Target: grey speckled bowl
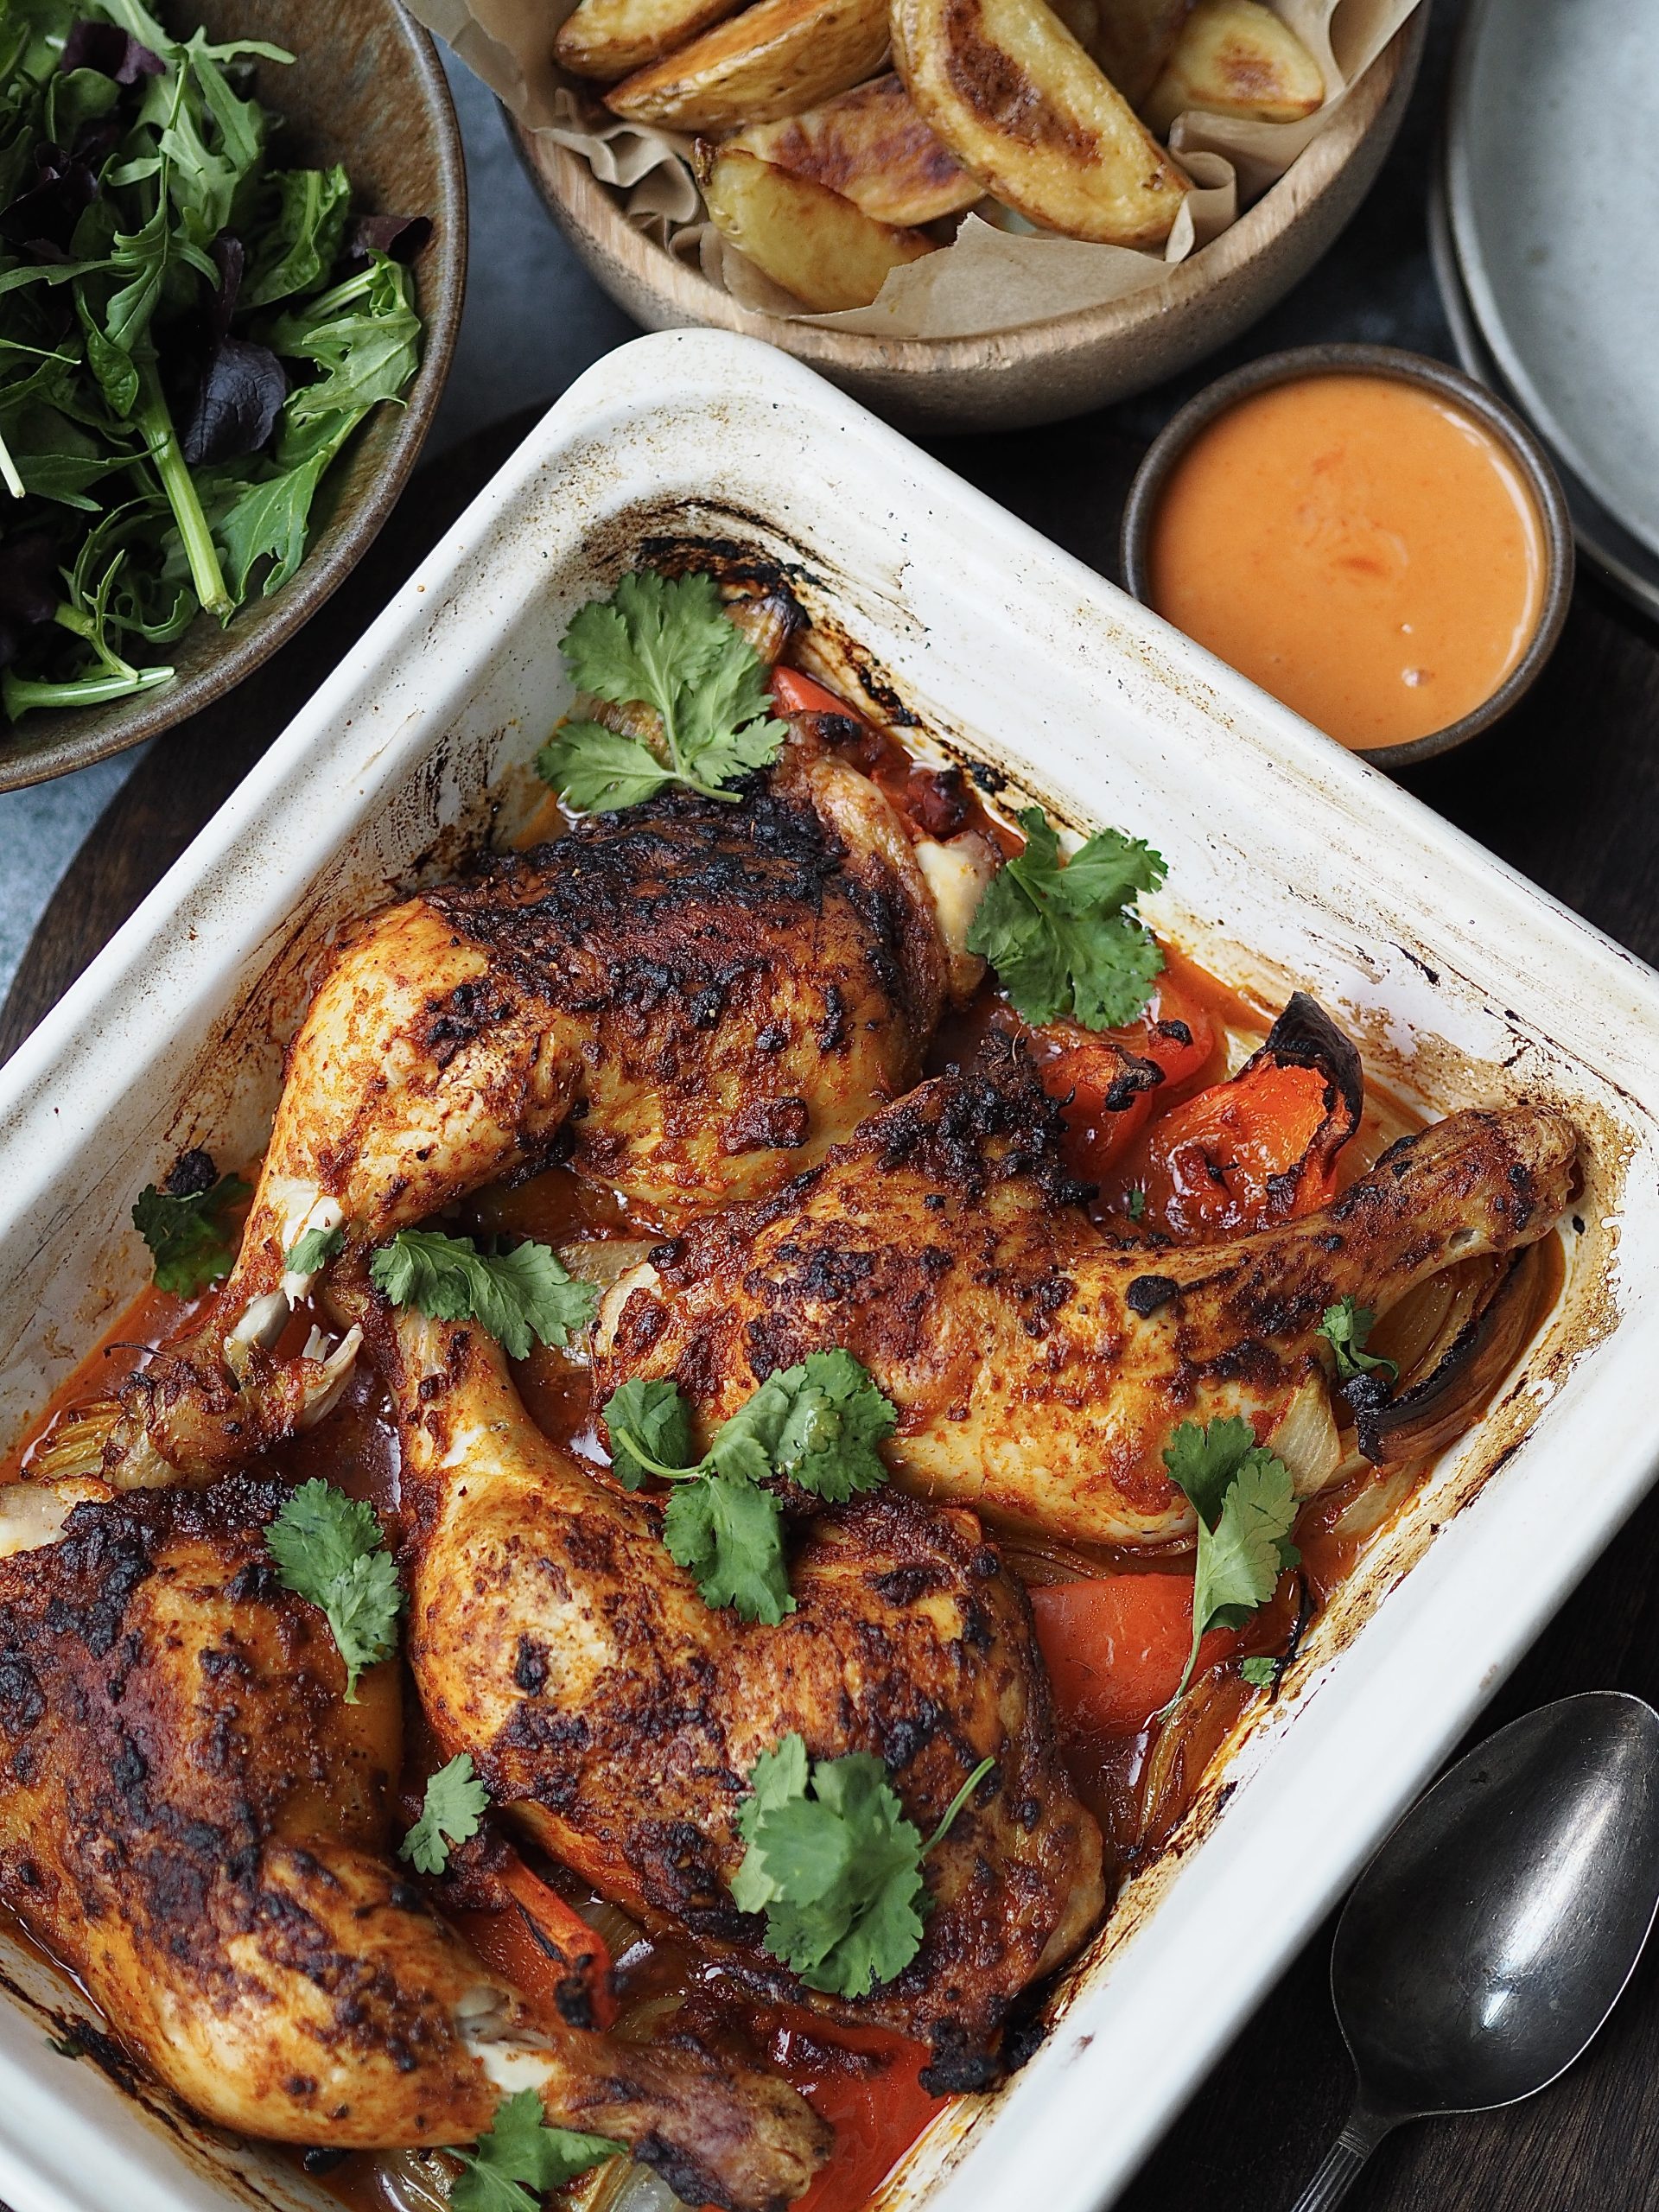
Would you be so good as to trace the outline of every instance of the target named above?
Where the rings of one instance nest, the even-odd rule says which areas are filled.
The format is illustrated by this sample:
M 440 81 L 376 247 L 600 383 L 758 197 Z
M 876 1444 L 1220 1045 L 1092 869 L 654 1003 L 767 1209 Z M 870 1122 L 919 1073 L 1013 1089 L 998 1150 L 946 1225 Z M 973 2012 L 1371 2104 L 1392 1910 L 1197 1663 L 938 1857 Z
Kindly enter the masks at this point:
M 1570 602 L 1574 573 L 1573 537 L 1565 495 L 1544 448 L 1516 414 L 1468 375 L 1431 357 L 1381 346 L 1334 343 L 1293 349 L 1255 360 L 1207 386 L 1173 417 L 1148 450 L 1132 483 L 1121 524 L 1120 555 L 1127 588 L 1150 606 L 1150 543 L 1154 512 L 1171 473 L 1197 435 L 1227 410 L 1257 391 L 1311 376 L 1344 373 L 1386 377 L 1419 385 L 1474 417 L 1505 448 L 1534 495 L 1543 535 L 1545 571 L 1539 620 L 1526 650 L 1503 682 L 1485 702 L 1452 724 L 1405 744 L 1363 750 L 1357 757 L 1388 771 L 1410 767 L 1461 745 L 1501 719 L 1530 688 L 1556 646 Z
M 294 67 L 260 66 L 258 96 L 288 121 L 276 153 L 285 165 L 345 163 L 362 210 L 430 216 L 435 232 L 413 264 L 424 330 L 422 365 L 402 408 L 381 407 L 366 421 L 320 490 L 307 558 L 285 588 L 242 608 L 226 629 L 202 616 L 168 652 L 179 672 L 175 683 L 103 708 L 29 714 L 14 729 L 0 721 L 0 791 L 46 779 L 114 754 L 175 724 L 241 682 L 294 633 L 340 583 L 385 523 L 414 464 L 448 371 L 464 289 L 467 243 L 466 184 L 459 132 L 446 83 L 430 39 L 391 0 L 162 0 L 165 20 L 177 32 L 200 21 L 216 39 L 243 36 L 271 41 L 296 55 Z

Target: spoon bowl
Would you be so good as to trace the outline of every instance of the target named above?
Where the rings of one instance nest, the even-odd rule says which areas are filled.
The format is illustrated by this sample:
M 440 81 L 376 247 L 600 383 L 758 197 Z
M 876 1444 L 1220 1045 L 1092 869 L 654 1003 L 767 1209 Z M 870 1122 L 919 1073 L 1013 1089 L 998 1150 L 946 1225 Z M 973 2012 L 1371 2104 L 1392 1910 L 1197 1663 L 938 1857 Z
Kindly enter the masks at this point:
M 1592 1693 L 1558 1701 L 1512 1722 L 1459 1762 L 1400 1823 L 1362 1874 L 1340 1920 L 1332 1955 L 1332 1999 L 1360 2080 L 1356 2111 L 1295 2212 L 1329 2212 L 1381 2138 L 1402 2120 L 1508 2105 L 1544 2088 L 1576 2060 L 1607 2018 L 1635 1967 L 1659 1907 L 1659 1714 L 1640 1700 L 1619 1693 Z

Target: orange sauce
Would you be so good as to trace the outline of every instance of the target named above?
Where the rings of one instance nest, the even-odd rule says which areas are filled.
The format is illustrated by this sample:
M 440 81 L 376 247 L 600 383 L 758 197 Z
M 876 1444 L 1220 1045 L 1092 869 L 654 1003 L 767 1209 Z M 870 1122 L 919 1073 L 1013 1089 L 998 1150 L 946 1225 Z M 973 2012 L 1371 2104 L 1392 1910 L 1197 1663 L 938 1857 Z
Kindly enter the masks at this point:
M 1404 743 L 1449 726 L 1490 698 L 1522 657 L 1541 617 L 1545 569 L 1543 527 L 1532 493 L 1508 451 L 1477 419 L 1424 387 L 1371 374 L 1320 373 L 1243 398 L 1201 431 L 1173 470 L 1153 521 L 1150 600 L 1160 613 L 1345 746 L 1359 751 Z

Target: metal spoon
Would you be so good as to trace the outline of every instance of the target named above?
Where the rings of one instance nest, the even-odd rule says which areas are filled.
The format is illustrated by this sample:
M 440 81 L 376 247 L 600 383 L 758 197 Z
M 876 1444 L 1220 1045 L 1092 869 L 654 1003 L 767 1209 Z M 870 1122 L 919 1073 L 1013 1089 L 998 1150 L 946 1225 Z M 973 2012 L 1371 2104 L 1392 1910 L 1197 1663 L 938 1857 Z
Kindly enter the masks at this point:
M 1635 1967 L 1659 1906 L 1659 1713 L 1634 1696 L 1608 1692 L 1573 1696 L 1522 1716 L 1467 1755 L 1406 1815 L 1363 1873 L 1339 1921 L 1332 1961 L 1332 1999 L 1359 2078 L 1351 2115 L 1293 2212 L 1332 2212 L 1382 2138 L 1405 2120 L 1513 2104 L 1550 2084 L 1578 2058 L 1607 2018 Z

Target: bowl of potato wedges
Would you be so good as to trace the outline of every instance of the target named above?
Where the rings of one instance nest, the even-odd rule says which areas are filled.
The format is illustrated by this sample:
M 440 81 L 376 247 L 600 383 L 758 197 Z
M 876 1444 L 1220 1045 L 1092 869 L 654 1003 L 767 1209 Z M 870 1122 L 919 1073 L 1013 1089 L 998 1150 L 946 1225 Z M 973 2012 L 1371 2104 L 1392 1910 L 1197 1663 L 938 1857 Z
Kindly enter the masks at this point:
M 930 431 L 1006 428 L 1060 419 L 1148 388 L 1219 347 L 1267 310 L 1314 264 L 1361 201 L 1392 142 L 1414 77 L 1428 12 L 1424 0 L 1331 109 L 1281 175 L 1184 258 L 1166 258 L 1166 243 L 1206 174 L 1191 153 L 1170 149 L 1197 117 L 1293 124 L 1325 109 L 1331 87 L 1280 8 L 1257 0 L 574 0 L 552 34 L 552 64 L 596 137 L 624 126 L 682 160 L 696 188 L 696 251 L 671 251 L 661 224 L 643 226 L 569 137 L 512 124 L 528 168 L 575 250 L 612 297 L 649 328 L 711 325 L 777 343 L 902 425 Z M 934 261 L 977 222 L 1008 238 L 1075 242 L 1063 252 L 981 259 L 971 328 L 916 335 L 894 310 L 906 277 L 937 285 L 946 265 Z M 1084 260 L 1077 247 L 1109 246 L 1136 255 L 1134 287 L 1114 297 L 1067 301 L 1068 287 L 1087 293 L 1101 257 Z

